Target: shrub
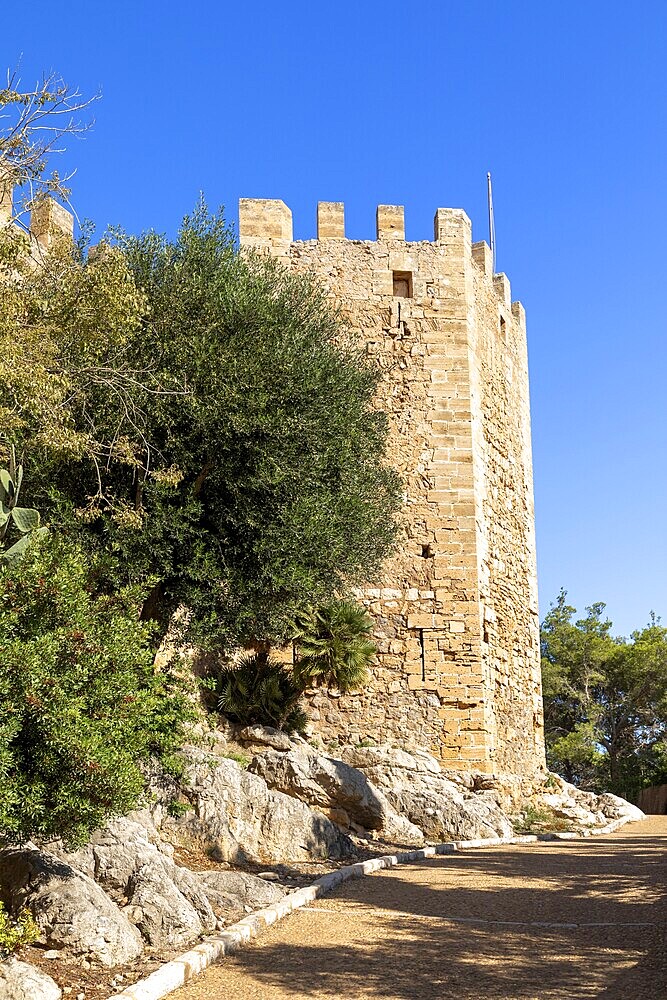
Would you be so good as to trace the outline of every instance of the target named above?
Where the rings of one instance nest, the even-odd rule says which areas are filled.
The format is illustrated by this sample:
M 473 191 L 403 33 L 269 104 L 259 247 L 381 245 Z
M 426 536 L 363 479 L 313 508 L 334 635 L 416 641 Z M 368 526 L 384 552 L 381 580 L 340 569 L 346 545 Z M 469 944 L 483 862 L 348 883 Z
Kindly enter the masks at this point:
M 79 549 L 66 540 L 50 534 L 29 546 L 21 560 L 0 568 L 0 839 L 22 840 L 34 836 L 59 835 L 73 844 L 81 841 L 112 814 L 126 812 L 136 804 L 144 785 L 141 765 L 154 754 L 166 760 L 181 746 L 183 724 L 194 715 L 194 708 L 181 683 L 169 669 L 156 670 L 150 645 L 150 626 L 137 620 L 142 594 L 128 589 L 112 597 L 94 594 L 94 568 Z
M 246 725 L 259 724 L 304 733 L 308 718 L 298 702 L 308 688 L 324 685 L 336 687 L 344 693 L 358 687 L 367 680 L 369 666 L 377 649 L 371 640 L 372 622 L 363 608 L 351 601 L 335 600 L 317 609 L 312 609 L 301 615 L 291 630 L 297 659 L 292 666 L 272 660 L 265 649 L 243 657 L 235 664 L 224 668 L 204 687 L 215 692 L 216 707 L 233 721 Z
M 303 732 L 307 721 L 305 714 L 298 704 L 303 689 L 296 682 L 290 670 L 274 660 L 265 652 L 260 651 L 240 658 L 238 663 L 221 670 L 217 677 L 218 709 L 232 720 L 244 725 L 267 725 L 283 729 L 288 732 Z
M 335 600 L 300 617 L 297 622 L 294 639 L 298 655 L 294 670 L 295 681 L 302 691 L 313 686 L 326 685 L 336 687 L 343 692 L 359 687 L 366 681 L 370 664 L 376 652 L 376 647 L 371 638 L 373 625 L 371 619 L 361 606 L 349 600 Z
M 551 808 L 528 805 L 519 816 L 512 821 L 516 833 L 521 835 L 528 834 L 571 831 L 573 827 L 573 822 L 557 815 Z
M 11 918 L 5 911 L 4 905 L 0 901 L 0 960 L 4 960 L 24 946 L 37 940 L 40 932 L 38 927 L 29 911 L 25 908 L 16 919 Z
M 77 429 L 92 415 L 98 440 L 115 442 L 103 464 L 84 454 L 79 463 L 63 462 L 52 451 L 49 464 L 39 463 L 40 490 L 31 497 L 56 528 L 63 522 L 83 535 L 86 545 L 99 552 L 108 590 L 153 577 L 156 583 L 143 614 L 164 623 L 179 604 L 189 607 L 189 640 L 209 649 L 230 651 L 264 641 L 279 644 L 287 640 L 294 616 L 373 576 L 393 545 L 401 484 L 385 462 L 386 418 L 374 404 L 381 369 L 346 332 L 322 289 L 311 276 L 292 274 L 274 259 L 238 252 L 221 215 L 209 215 L 201 205 L 173 241 L 152 232 L 137 239 L 119 235 L 117 241 L 136 288 L 148 304 L 136 329 L 128 322 L 122 357 L 128 371 L 151 373 L 136 377 L 130 396 L 117 393 L 114 381 L 100 379 L 80 387 L 72 419 Z M 115 345 L 106 362 L 115 372 Z M 29 452 L 34 439 L 24 439 Z

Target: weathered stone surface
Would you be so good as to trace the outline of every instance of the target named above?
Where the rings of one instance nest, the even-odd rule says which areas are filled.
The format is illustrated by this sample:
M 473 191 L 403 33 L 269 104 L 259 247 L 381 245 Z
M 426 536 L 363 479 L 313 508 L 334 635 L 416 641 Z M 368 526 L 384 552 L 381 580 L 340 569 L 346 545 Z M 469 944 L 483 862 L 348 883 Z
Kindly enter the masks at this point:
M 127 914 L 152 947 L 166 946 L 179 948 L 196 939 L 204 929 L 212 930 L 215 926 L 215 917 L 206 897 L 202 890 L 210 918 L 204 926 L 200 918 L 200 914 L 185 896 L 177 888 L 173 880 L 164 877 L 164 868 L 148 863 L 135 872 L 131 877 L 128 887 L 128 901 Z
M 167 851 L 173 852 L 173 848 L 163 844 L 149 814 L 145 812 L 140 814 L 112 819 L 105 828 L 94 832 L 88 844 L 74 852 L 67 852 L 59 842 L 47 845 L 50 851 L 100 883 L 107 891 L 121 896 L 125 894 L 131 875 L 144 864 L 154 860 L 158 864 L 171 860 Z
M 53 979 L 29 964 L 11 958 L 5 961 L 0 961 L 0 1000 L 60 1000 L 62 994 L 60 989 Z
M 381 744 L 376 746 L 368 747 L 351 746 L 347 745 L 340 748 L 341 758 L 347 763 L 364 771 L 368 770 L 374 767 L 396 767 L 407 770 L 422 771 L 438 774 L 443 773 L 440 763 L 433 755 L 423 750 L 415 749 L 409 752 L 392 746 L 388 744 Z M 455 780 L 459 780 L 458 773 Z
M 308 696 L 311 725 L 324 738 L 356 743 L 365 738 L 430 749 L 446 767 L 491 774 L 502 772 L 532 774 L 544 764 L 525 310 L 512 300 L 506 275 L 494 275 L 489 247 L 471 242 L 471 221 L 460 209 L 437 209 L 433 242 L 405 242 L 401 210 L 394 206 L 379 207 L 377 240 L 344 240 L 342 204 L 322 209 L 320 239 L 293 242 L 282 202 L 243 199 L 240 206 L 240 246 L 259 247 L 283 259 L 288 269 L 315 273 L 382 376 L 376 397 L 389 422 L 388 459 L 400 474 L 406 497 L 398 546 L 374 582 L 358 594 L 374 620 L 379 655 L 369 684 L 361 691 L 341 696 L 320 688 Z
M 602 827 L 615 820 L 623 819 L 629 822 L 645 818 L 643 812 L 631 803 L 611 793 L 598 794 L 580 790 L 557 775 L 551 774 L 543 785 L 536 789 L 533 798 L 533 804 L 550 810 L 556 816 L 570 821 L 575 829 Z
M 285 753 L 268 752 L 254 758 L 250 765 L 250 770 L 264 779 L 270 787 L 295 797 L 317 808 L 329 810 L 331 816 L 344 811 L 350 821 L 366 829 L 381 831 L 386 837 L 401 843 L 418 845 L 423 843 L 423 833 L 403 816 L 398 815 L 385 796 L 362 771 L 342 761 L 303 748 Z
M 143 947 L 140 934 L 94 881 L 53 855 L 41 850 L 28 848 L 4 850 L 0 855 L 0 896 L 14 914 L 28 906 L 40 929 L 43 942 L 53 948 L 65 948 L 72 954 L 91 955 L 104 965 L 110 966 L 128 961 L 140 954 Z
M 78 852 L 69 854 L 60 850 L 60 855 L 71 865 L 93 877 L 117 902 L 126 901 L 128 905 L 123 911 L 151 945 L 180 947 L 194 940 L 203 933 L 215 929 L 215 917 L 200 879 L 187 869 L 174 863 L 168 853 L 174 849 L 163 844 L 147 813 L 135 813 L 136 819 L 124 817 L 114 819 L 103 829 L 94 833 L 89 844 Z
M 513 834 L 512 823 L 499 807 L 493 792 L 464 793 L 452 782 L 441 776 L 419 772 L 397 772 L 387 775 L 387 783 L 384 788 L 388 798 L 396 810 L 404 815 L 421 828 L 429 840 L 440 841 L 508 836 Z
M 228 922 L 232 922 L 244 916 L 249 911 L 266 907 L 281 900 L 286 890 L 279 886 L 247 873 L 235 871 L 218 871 L 214 870 L 200 873 L 200 878 L 211 905 L 217 914 L 223 916 Z
M 469 792 L 463 784 L 452 781 L 441 772 L 437 761 L 430 754 L 417 752 L 409 753 L 384 745 L 370 748 L 343 748 L 342 753 L 348 760 L 354 760 L 386 797 L 395 811 L 405 817 L 422 830 L 427 839 L 433 841 L 508 836 L 514 832 L 511 822 L 498 805 L 494 791 Z
M 638 821 L 645 818 L 645 813 L 635 805 L 622 798 L 611 793 L 604 793 L 598 797 L 598 799 L 601 809 L 605 816 L 612 820 L 622 818 L 631 821 Z
M 262 777 L 244 770 L 233 760 L 219 758 L 200 750 L 190 749 L 185 779 L 193 809 L 177 819 L 165 818 L 162 829 L 175 838 L 190 837 L 217 848 L 220 857 L 231 861 L 244 859 L 261 862 L 307 860 L 316 857 L 344 857 L 355 851 L 351 841 L 330 821 L 297 799 L 269 789 Z
M 264 746 L 281 751 L 288 751 L 292 749 L 293 745 L 292 741 L 288 734 L 280 730 L 270 727 L 256 725 L 243 728 L 239 733 L 238 738 L 240 742 L 252 745 Z
M 385 799 L 361 771 L 339 760 L 312 752 L 306 753 L 291 751 L 286 753 L 272 752 L 253 758 L 249 767 L 250 771 L 261 776 L 271 788 L 278 790 L 317 807 L 334 807 L 344 809 L 353 820 L 370 830 L 381 828 L 387 804 Z

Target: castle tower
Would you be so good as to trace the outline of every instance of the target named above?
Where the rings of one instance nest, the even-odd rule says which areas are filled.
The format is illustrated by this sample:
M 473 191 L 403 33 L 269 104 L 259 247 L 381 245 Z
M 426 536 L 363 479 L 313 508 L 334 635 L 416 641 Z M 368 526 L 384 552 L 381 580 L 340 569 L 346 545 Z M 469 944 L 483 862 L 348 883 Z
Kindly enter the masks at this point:
M 437 209 L 433 242 L 405 242 L 403 207 L 378 206 L 376 241 L 345 240 L 342 203 L 318 204 L 318 240 L 292 241 L 292 214 L 282 201 L 241 199 L 239 232 L 241 245 L 278 255 L 287 267 L 316 273 L 383 373 L 377 401 L 390 420 L 389 458 L 404 481 L 405 499 L 398 550 L 361 596 L 374 620 L 379 659 L 370 684 L 362 693 L 339 697 L 320 690 L 309 695 L 314 724 L 326 739 L 341 735 L 350 743 L 367 738 L 400 746 L 429 748 L 447 767 L 495 773 L 527 774 L 544 764 L 525 312 L 519 302 L 512 303 L 507 276 L 494 273 L 488 245 L 471 242 L 471 222 L 461 209 Z
M 14 214 L 14 180 L 9 172 L 0 170 L 0 229 L 11 226 L 11 231 L 26 236 L 28 252 L 35 263 L 57 242 L 63 240 L 71 242 L 74 237 L 74 216 L 55 200 L 52 196 L 44 195 L 35 199 L 32 205 L 27 228 L 19 224 Z

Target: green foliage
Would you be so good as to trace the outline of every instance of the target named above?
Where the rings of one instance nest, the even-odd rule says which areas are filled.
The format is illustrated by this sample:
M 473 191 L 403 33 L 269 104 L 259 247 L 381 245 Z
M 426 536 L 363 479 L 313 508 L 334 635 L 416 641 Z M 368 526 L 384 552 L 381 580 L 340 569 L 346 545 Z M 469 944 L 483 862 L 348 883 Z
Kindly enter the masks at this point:
M 93 473 L 88 494 L 100 500 L 104 491 L 100 472 L 108 461 L 136 465 L 132 442 L 144 425 L 143 401 L 148 392 L 161 391 L 150 363 L 144 360 L 138 365 L 130 355 L 146 304 L 120 251 L 103 247 L 86 260 L 83 248 L 69 243 L 55 244 L 37 268 L 29 265 L 25 247 L 12 230 L 0 231 L 0 426 L 3 436 L 15 441 L 20 452 L 31 457 L 31 483 L 40 475 L 47 490 L 54 487 L 50 460 L 60 460 L 65 475 L 65 463 L 83 460 Z
M 354 602 L 345 600 L 334 600 L 319 608 L 310 610 L 298 618 L 293 638 L 298 655 L 294 668 L 295 680 L 302 690 L 319 685 L 336 686 L 342 693 L 360 687 L 367 679 L 369 666 L 376 652 L 376 647 L 372 640 L 372 621 L 363 608 Z
M 32 943 L 38 939 L 40 934 L 39 929 L 30 912 L 25 908 L 15 920 L 6 913 L 3 903 L 0 901 L 0 960 L 4 960 L 24 946 Z
M 188 802 L 175 799 L 168 804 L 167 809 L 169 816 L 176 819 L 180 818 L 193 810 L 192 804 Z
M 94 593 L 95 568 L 72 543 L 50 534 L 30 547 L 21 560 L 0 568 L 0 838 L 10 840 L 57 835 L 76 844 L 113 814 L 127 811 L 136 804 L 144 785 L 141 765 L 153 755 L 170 758 L 182 744 L 184 723 L 193 717 L 194 708 L 181 683 L 168 669 L 156 670 L 150 645 L 150 627 L 137 619 L 142 594 L 129 589 L 110 597 Z
M 204 647 L 229 650 L 258 641 L 285 642 L 295 616 L 372 577 L 393 543 L 399 498 L 398 480 L 384 462 L 386 419 L 372 404 L 380 371 L 348 337 L 323 292 L 309 276 L 290 273 L 275 259 L 238 253 L 223 219 L 200 207 L 183 225 L 176 242 L 151 233 L 139 238 L 115 236 L 133 285 L 146 302 L 138 328 L 128 322 L 120 353 L 127 370 L 139 372 L 150 358 L 154 389 L 139 377 L 128 402 L 108 381 L 77 381 L 78 402 L 71 419 L 77 433 L 84 431 L 83 415 L 94 415 L 95 440 L 114 443 L 104 464 L 85 452 L 77 464 L 40 463 L 41 492 L 35 497 L 52 524 L 61 523 L 85 536 L 85 544 L 99 555 L 100 570 L 108 590 L 150 578 L 158 580 L 142 613 L 163 623 L 180 603 L 189 607 L 189 638 Z M 104 360 L 104 344 L 95 340 L 94 364 Z M 123 425 L 124 452 L 114 429 Z
M 289 732 L 305 730 L 307 718 L 299 704 L 300 698 L 308 688 L 320 685 L 334 686 L 343 692 L 359 687 L 367 680 L 369 665 L 377 649 L 370 639 L 373 624 L 363 608 L 351 601 L 335 600 L 317 609 L 309 609 L 298 618 L 292 629 L 292 638 L 296 660 L 291 666 L 272 660 L 265 648 L 243 657 L 234 665 L 220 670 L 214 680 L 214 689 L 217 695 L 217 708 L 231 719 L 245 725 L 260 724 L 281 728 Z
M 545 807 L 540 808 L 530 805 L 523 810 L 519 816 L 513 819 L 513 825 L 516 833 L 520 835 L 554 832 L 563 832 L 574 829 L 572 822 L 555 814 L 553 810 Z
M 9 453 L 9 469 L 0 468 L 0 565 L 10 563 L 20 558 L 24 553 L 30 542 L 46 532 L 46 528 L 40 528 L 40 516 L 38 511 L 32 508 L 19 507 L 18 502 L 23 476 L 23 466 L 16 463 L 15 449 L 11 445 Z M 7 535 L 12 523 L 22 537 L 5 549 Z
M 546 615 L 542 628 L 542 665 L 548 766 L 581 787 L 596 790 L 608 790 L 631 797 L 642 787 L 664 780 L 667 775 L 667 631 L 653 615 L 646 628 L 634 632 L 629 640 L 611 636 L 612 623 L 604 617 L 604 604 L 598 603 L 589 607 L 585 618 L 573 621 L 576 609 L 567 604 L 564 591 Z
M 272 659 L 266 652 L 261 651 L 238 658 L 238 662 L 219 671 L 217 681 L 218 709 L 232 720 L 246 726 L 258 724 L 283 729 L 287 732 L 302 732 L 307 720 L 298 702 L 303 690 L 295 681 L 288 668 Z
M 224 757 L 232 760 L 239 764 L 243 769 L 247 769 L 250 763 L 251 759 L 249 756 L 241 752 L 229 751 L 223 754 Z

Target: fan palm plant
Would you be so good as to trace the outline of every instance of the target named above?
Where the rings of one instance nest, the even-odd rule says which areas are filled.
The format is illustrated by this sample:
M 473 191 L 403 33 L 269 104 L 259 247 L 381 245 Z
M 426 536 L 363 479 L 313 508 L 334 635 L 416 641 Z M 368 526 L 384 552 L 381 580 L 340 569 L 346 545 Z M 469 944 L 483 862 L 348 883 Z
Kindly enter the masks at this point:
M 231 719 L 244 725 L 270 725 L 288 732 L 302 732 L 308 720 L 298 703 L 303 690 L 289 671 L 280 663 L 271 659 L 267 652 L 261 650 L 240 657 L 237 663 L 222 669 L 217 678 L 218 709 Z
M 337 600 L 301 616 L 296 623 L 294 641 L 297 655 L 293 670 L 296 683 L 303 691 L 309 687 L 324 685 L 336 687 L 343 693 L 359 687 L 367 680 L 369 667 L 376 652 L 376 647 L 372 639 L 372 621 L 364 609 L 354 602 L 347 600 Z

